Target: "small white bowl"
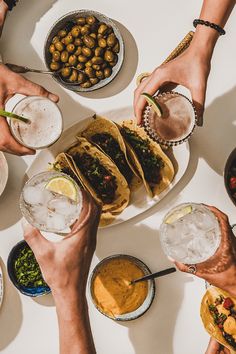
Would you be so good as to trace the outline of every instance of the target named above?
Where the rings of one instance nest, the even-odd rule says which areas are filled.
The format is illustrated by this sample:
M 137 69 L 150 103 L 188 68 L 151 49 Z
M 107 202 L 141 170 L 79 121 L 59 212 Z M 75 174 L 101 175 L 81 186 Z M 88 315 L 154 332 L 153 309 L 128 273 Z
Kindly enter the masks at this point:
M 0 195 L 2 194 L 6 186 L 8 178 L 8 165 L 5 157 L 3 153 L 1 151 L 0 154 Z

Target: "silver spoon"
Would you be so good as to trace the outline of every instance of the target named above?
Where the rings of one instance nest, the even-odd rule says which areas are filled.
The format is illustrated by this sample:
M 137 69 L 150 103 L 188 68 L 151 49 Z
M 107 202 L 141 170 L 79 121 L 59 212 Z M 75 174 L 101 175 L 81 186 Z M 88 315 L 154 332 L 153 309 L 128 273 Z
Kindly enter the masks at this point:
M 154 273 L 150 274 L 145 276 L 131 281 L 130 283 L 131 285 L 139 282 L 145 281 L 159 277 L 164 276 L 171 273 L 176 272 L 176 269 L 173 267 Z
M 56 71 L 43 70 L 35 69 L 30 68 L 26 66 L 21 66 L 14 64 L 9 63 L 5 63 L 6 66 L 11 70 L 16 73 L 25 73 L 29 72 L 45 74 L 54 75 L 58 73 L 62 70 L 62 68 Z M 76 70 L 79 72 L 84 72 L 81 70 L 76 68 L 76 67 L 73 66 L 69 67 Z

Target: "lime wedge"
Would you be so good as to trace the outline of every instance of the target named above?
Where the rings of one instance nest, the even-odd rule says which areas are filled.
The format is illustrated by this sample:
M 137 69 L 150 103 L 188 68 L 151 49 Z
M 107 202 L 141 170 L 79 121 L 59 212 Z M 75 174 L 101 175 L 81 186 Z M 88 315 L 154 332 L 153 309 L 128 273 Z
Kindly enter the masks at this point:
M 188 214 L 190 214 L 192 211 L 192 206 L 187 206 L 183 208 L 182 209 L 175 212 L 168 217 L 167 218 L 164 222 L 167 224 L 171 224 Z
M 65 177 L 56 177 L 54 178 L 53 178 L 47 183 L 46 188 L 52 192 L 54 192 L 65 196 L 69 198 L 74 201 L 77 201 L 78 198 L 77 191 L 75 184 L 69 179 Z
M 155 111 L 158 116 L 158 117 L 162 117 L 163 113 L 162 109 L 161 107 L 155 99 L 154 97 L 147 93 L 142 93 L 142 94 L 146 100 L 149 105 L 152 106 L 153 110 Z

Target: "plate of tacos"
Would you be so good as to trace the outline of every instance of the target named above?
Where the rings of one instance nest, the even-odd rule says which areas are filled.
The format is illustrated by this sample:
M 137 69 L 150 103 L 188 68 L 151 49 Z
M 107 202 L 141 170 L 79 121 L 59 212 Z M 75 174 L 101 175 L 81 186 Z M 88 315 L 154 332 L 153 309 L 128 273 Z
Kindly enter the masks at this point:
M 102 204 L 101 227 L 120 223 L 140 214 L 158 203 L 181 179 L 187 168 L 189 160 L 189 147 L 187 143 L 169 150 L 164 150 L 156 143 L 149 138 L 143 128 L 136 125 L 135 121 L 127 118 L 128 114 L 126 110 L 110 112 L 100 115 L 95 115 L 80 121 L 65 131 L 59 141 L 51 147 L 40 152 L 26 173 L 28 178 L 49 168 L 67 173 L 89 192 L 98 203 Z
M 210 287 L 206 292 L 202 300 L 200 313 L 205 328 L 209 334 L 213 337 L 221 344 L 230 350 L 231 354 L 236 353 L 236 299 L 224 291 L 218 288 L 214 287 Z

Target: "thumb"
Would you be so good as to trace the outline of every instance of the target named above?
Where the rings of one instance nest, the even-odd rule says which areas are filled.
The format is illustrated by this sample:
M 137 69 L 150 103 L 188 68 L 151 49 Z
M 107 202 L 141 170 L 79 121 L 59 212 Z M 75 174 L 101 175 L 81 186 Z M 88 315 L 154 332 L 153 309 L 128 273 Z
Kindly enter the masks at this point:
M 191 89 L 192 100 L 196 110 L 197 116 L 197 124 L 198 126 L 202 126 L 203 124 L 203 117 L 205 101 L 206 90 L 206 86 L 204 86 L 200 88 L 195 88 Z
M 22 226 L 24 233 L 24 238 L 27 243 L 29 246 L 33 251 L 36 256 L 38 252 L 47 245 L 48 242 L 43 236 L 38 229 L 37 229 L 31 225 L 23 218 L 22 222 Z
M 46 90 L 45 88 L 22 77 L 20 83 L 18 90 L 18 93 L 28 96 L 35 96 L 33 95 L 45 97 L 56 103 L 57 101 L 58 103 L 59 98 L 58 96 Z

